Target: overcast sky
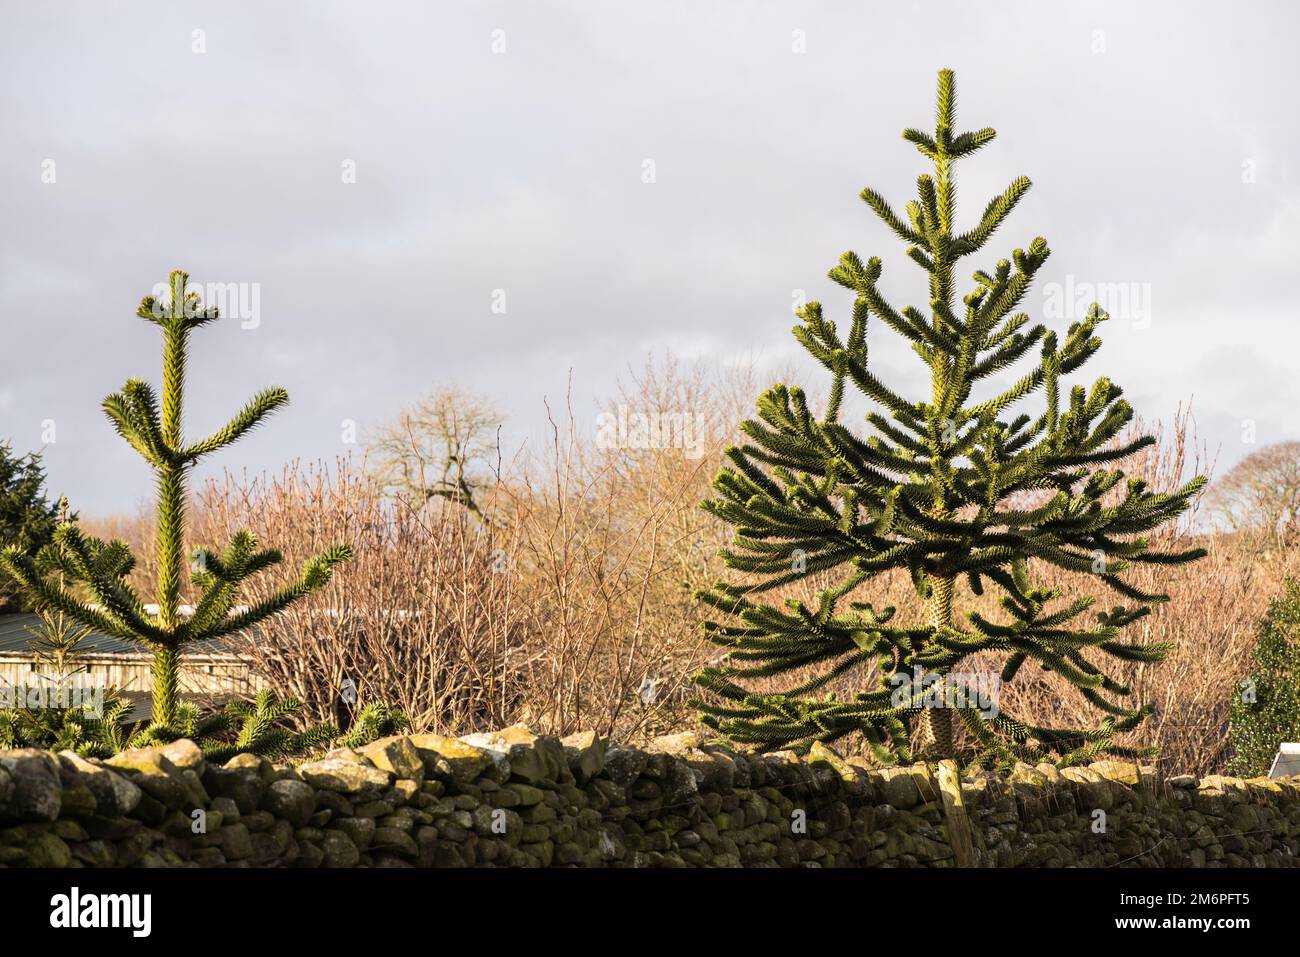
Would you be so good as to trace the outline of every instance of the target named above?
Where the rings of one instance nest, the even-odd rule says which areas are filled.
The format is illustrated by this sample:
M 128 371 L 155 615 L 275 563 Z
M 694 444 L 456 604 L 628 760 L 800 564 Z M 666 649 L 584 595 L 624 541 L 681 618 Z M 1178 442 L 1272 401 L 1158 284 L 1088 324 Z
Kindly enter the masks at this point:
M 960 128 L 996 127 L 999 140 L 959 168 L 959 224 L 971 224 L 989 197 L 1022 172 L 1036 185 L 976 267 L 1044 234 L 1054 251 L 1025 306 L 1061 329 L 1059 291 L 1102 282 L 1132 295 L 1102 331 L 1105 346 L 1084 372 L 1112 376 L 1146 419 L 1167 417 L 1192 395 L 1202 437 L 1219 450 L 1219 471 L 1257 444 L 1298 437 L 1300 321 L 1291 291 L 1300 249 L 1297 5 L 1289 3 L 596 3 L 3 3 L 0 48 L 0 435 L 21 450 L 45 448 L 52 493 L 68 493 L 84 515 L 132 509 L 151 493 L 147 469 L 104 420 L 99 401 L 131 375 L 158 381 L 158 330 L 133 315 L 139 299 L 180 265 L 199 282 L 244 283 L 260 295 L 256 317 L 229 319 L 195 334 L 187 425 L 194 438 L 220 424 L 259 386 L 283 384 L 293 401 L 260 433 L 214 459 L 213 466 L 264 468 L 343 453 L 342 421 L 369 431 L 436 384 L 458 383 L 494 397 L 509 415 L 509 441 L 521 442 L 543 422 L 542 398 L 561 399 L 570 368 L 580 413 L 651 349 L 727 360 L 754 353 L 775 367 L 797 355 L 789 330 L 795 289 L 824 301 L 829 315 L 846 321 L 850 297 L 824 277 L 845 248 L 885 260 L 884 288 L 898 304 L 925 304 L 924 275 L 856 196 L 870 184 L 903 208 L 926 161 L 898 136 L 906 125 L 932 129 L 935 71 L 957 70 Z M 920 368 L 874 325 L 882 374 L 915 388 Z

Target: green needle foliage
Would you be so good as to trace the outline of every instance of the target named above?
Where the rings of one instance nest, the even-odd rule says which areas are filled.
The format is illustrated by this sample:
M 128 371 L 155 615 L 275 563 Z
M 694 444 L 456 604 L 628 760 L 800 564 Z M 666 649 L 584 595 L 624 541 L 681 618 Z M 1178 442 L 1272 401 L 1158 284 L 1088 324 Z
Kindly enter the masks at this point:
M 199 741 L 206 758 L 212 761 L 223 762 L 241 753 L 250 753 L 269 758 L 279 758 L 307 754 L 328 744 L 337 735 L 337 729 L 328 724 L 315 724 L 300 732 L 290 727 L 290 720 L 302 710 L 302 704 L 298 699 L 290 697 L 282 699 L 270 690 L 261 690 L 252 701 L 236 700 L 228 702 L 223 712 L 203 720 L 193 720 L 192 733 L 185 735 Z
M 58 507 L 47 499 L 44 488 L 45 476 L 39 453 L 16 456 L 8 442 L 0 442 L 0 543 L 17 547 L 26 554 L 34 556 L 42 546 L 49 542 L 59 521 Z M 20 589 L 8 574 L 0 567 L 0 613 L 22 611 Z
M 1234 754 L 1228 765 L 1229 773 L 1247 777 L 1267 774 L 1282 742 L 1300 742 L 1300 582 L 1287 580 L 1285 594 L 1272 600 L 1261 622 L 1250 675 L 1232 701 L 1230 713 L 1230 739 Z
M 733 545 L 720 551 L 728 566 L 748 576 L 744 582 L 721 582 L 697 597 L 727 619 L 702 623 L 706 637 L 727 650 L 725 664 L 698 672 L 702 721 L 740 743 L 799 750 L 859 732 L 883 761 L 911 760 L 914 733 L 926 757 L 952 756 L 954 714 L 976 744 L 975 759 L 987 765 L 1050 759 L 1072 764 L 1100 753 L 1134 754 L 1113 744 L 1114 735 L 1134 728 L 1150 711 L 1119 704 L 1131 691 L 1105 674 L 1096 661 L 1159 662 L 1169 646 L 1123 641 L 1119 632 L 1167 596 L 1143 593 L 1123 579 L 1133 563 L 1180 564 L 1202 556 L 1201 549 L 1169 554 L 1150 549 L 1144 534 L 1176 518 L 1206 481 L 1199 477 L 1174 493 L 1160 493 L 1108 466 L 1155 442 L 1151 436 L 1113 442 L 1134 416 L 1120 389 L 1106 378 L 1062 392 L 1063 378 L 1081 367 L 1101 346 L 1094 332 L 1107 315 L 1096 305 L 1061 337 L 1016 310 L 1050 251 L 1043 237 L 973 276 L 974 289 L 955 303 L 955 272 L 959 261 L 980 251 L 1031 186 L 1023 176 L 987 204 L 976 226 L 962 233 L 955 226 L 954 164 L 994 140 L 993 129 L 956 133 L 954 74 L 939 73 L 937 126 L 932 134 L 909 128 L 902 136 L 933 164 L 901 217 L 871 188 L 860 194 L 928 278 L 928 310 L 892 307 L 878 287 L 882 263 L 847 251 L 828 275 L 855 297 L 846 338 L 815 301 L 801 308 L 794 336 L 832 378 L 827 407 L 819 419 L 800 388 L 772 387 L 757 402 L 758 417 L 740 425 L 748 441 L 730 449 L 704 508 L 735 529 Z M 1064 675 L 1104 716 L 1097 728 L 1037 728 L 995 708 L 975 708 L 956 677 L 973 657 L 1000 662 L 1003 685 L 1029 664 Z M 873 317 L 907 340 L 928 371 L 930 396 L 911 402 L 876 377 L 868 362 L 868 320 Z M 1033 576 L 1052 567 L 1094 576 L 1139 607 L 1097 612 L 1094 623 L 1075 624 L 1095 599 L 1058 602 L 1060 591 L 1035 584 Z M 906 569 L 925 607 L 924 621 L 897 623 L 894 609 L 856 600 L 860 587 L 890 569 Z M 963 624 L 954 619 L 954 596 L 960 583 L 978 596 L 990 585 L 999 590 L 1004 621 L 970 613 Z M 809 603 L 791 598 L 780 607 L 762 602 L 761 594 L 815 577 L 835 582 Z M 869 434 L 858 435 L 839 421 L 845 390 L 851 386 L 870 401 Z M 1036 352 L 1034 366 L 1003 388 L 991 378 Z M 817 692 L 852 675 L 867 689 L 842 698 Z M 1039 393 L 1044 397 L 1038 412 L 1012 415 L 1012 408 Z M 785 691 L 753 690 L 754 681 L 772 687 L 785 678 Z M 988 395 L 972 397 L 982 382 Z
M 376 739 L 405 730 L 409 724 L 404 714 L 380 701 L 366 706 L 349 732 L 340 737 L 335 727 L 327 723 L 310 724 L 300 731 L 302 702 L 292 697 L 282 699 L 270 690 L 260 691 L 253 700 L 233 699 L 222 710 L 206 712 L 192 702 L 179 702 L 172 725 L 130 723 L 132 703 L 111 690 L 105 691 L 102 714 L 96 716 L 90 707 L 24 707 L 0 710 L 0 749 L 29 747 L 57 751 L 70 749 L 85 757 L 107 758 L 126 749 L 157 746 L 183 738 L 194 740 L 210 762 L 221 763 L 244 752 L 272 759 L 302 759 L 333 745 L 340 747 L 360 747 Z
M 358 711 L 348 731 L 337 739 L 336 744 L 340 747 L 356 748 L 383 737 L 401 733 L 409 728 L 409 720 L 401 710 L 381 701 L 375 701 L 366 705 Z
M 111 691 L 105 691 L 102 713 L 97 717 L 86 707 L 19 708 L 0 710 L 0 749 L 35 748 L 57 751 L 70 750 L 84 757 L 109 757 L 127 747 L 122 727 L 132 711 L 132 704 Z
M 300 578 L 249 607 L 235 606 L 240 586 L 252 576 L 282 561 L 279 551 L 260 548 L 251 532 L 238 532 L 221 556 L 202 548 L 194 554 L 192 583 L 201 593 L 189 618 L 181 618 L 180 607 L 186 560 L 184 548 L 186 487 L 189 470 L 203 457 L 238 440 L 289 400 L 283 388 L 260 391 L 224 428 L 190 446 L 182 438 L 182 416 L 187 356 L 190 332 L 219 318 L 216 308 L 202 306 L 197 293 L 187 293 L 188 274 L 178 270 L 170 274 L 170 303 L 145 296 L 136 314 L 159 327 L 163 338 L 162 402 L 149 384 L 135 378 L 104 400 L 103 408 L 119 433 L 153 468 L 157 482 L 156 540 L 158 564 L 157 615 L 149 614 L 128 579 L 136 561 L 125 543 L 84 536 L 74 523 L 62 522 L 34 559 L 13 545 L 0 552 L 0 566 L 18 582 L 36 606 L 61 612 L 86 627 L 139 643 L 153 650 L 153 723 L 166 728 L 177 723 L 179 658 L 184 645 L 243 632 L 329 582 L 333 566 L 352 557 L 349 547 L 339 544 L 306 563 Z M 90 595 L 90 601 L 77 596 L 78 585 Z M 56 583 L 49 574 L 53 570 L 63 577 Z

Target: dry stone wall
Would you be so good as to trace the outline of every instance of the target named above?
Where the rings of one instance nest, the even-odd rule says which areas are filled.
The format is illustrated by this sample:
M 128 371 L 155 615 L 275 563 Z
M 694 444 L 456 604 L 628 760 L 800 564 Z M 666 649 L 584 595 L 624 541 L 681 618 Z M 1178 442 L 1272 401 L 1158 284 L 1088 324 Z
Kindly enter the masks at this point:
M 960 779 L 951 763 L 878 770 L 820 747 L 805 759 L 786 752 L 754 756 L 689 733 L 660 739 L 647 749 L 609 745 L 590 732 L 559 740 L 518 727 L 457 739 L 428 734 L 392 737 L 296 766 L 242 755 L 221 766 L 207 762 L 193 742 L 127 751 L 103 762 L 34 750 L 0 751 L 0 866 L 599 867 L 886 866 L 1184 866 L 1207 867 L 1294 866 L 1300 863 L 1300 778 L 1244 781 L 1225 777 L 1159 779 L 1152 770 L 1117 761 L 1066 770 L 1020 765 L 1009 775 Z

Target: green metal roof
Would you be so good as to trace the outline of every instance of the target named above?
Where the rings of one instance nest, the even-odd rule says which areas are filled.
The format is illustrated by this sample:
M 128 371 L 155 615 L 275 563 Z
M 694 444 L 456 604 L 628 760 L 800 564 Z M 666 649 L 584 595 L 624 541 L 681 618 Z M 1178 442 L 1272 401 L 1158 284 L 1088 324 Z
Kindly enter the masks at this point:
M 30 650 L 34 640 L 29 629 L 36 629 L 40 623 L 39 615 L 31 614 L 0 614 L 0 654 L 11 653 L 22 653 Z M 148 654 L 148 648 L 130 641 L 92 631 L 78 646 L 78 651 L 87 654 Z M 198 653 L 231 653 L 231 646 L 219 639 L 186 645 L 185 652 L 189 656 Z

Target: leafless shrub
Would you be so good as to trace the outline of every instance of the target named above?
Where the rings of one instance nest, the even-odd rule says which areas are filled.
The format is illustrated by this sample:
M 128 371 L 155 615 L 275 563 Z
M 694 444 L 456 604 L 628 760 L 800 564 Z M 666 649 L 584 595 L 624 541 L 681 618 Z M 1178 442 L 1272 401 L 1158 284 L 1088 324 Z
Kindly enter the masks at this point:
M 518 580 L 505 556 L 516 543 L 510 531 L 485 526 L 454 505 L 387 497 L 383 481 L 342 458 L 332 468 L 291 466 L 278 476 L 208 483 L 199 496 L 192 535 L 195 540 L 225 540 L 234 529 L 249 528 L 263 541 L 276 546 L 296 565 L 324 541 L 348 541 L 356 554 L 325 592 L 288 610 L 271 623 L 241 638 L 240 650 L 275 691 L 301 699 L 312 719 L 330 721 L 353 694 L 362 703 L 379 699 L 403 709 L 416 729 L 452 730 L 502 724 L 517 707 L 521 691 L 511 678 L 526 640 L 514 613 Z M 255 585 L 249 598 L 263 598 Z
M 682 412 L 702 415 L 700 454 L 679 444 L 608 444 L 577 424 L 569 409 L 553 423 L 548 445 L 516 455 L 481 494 L 493 520 L 488 525 L 451 501 L 392 499 L 380 478 L 347 459 L 326 468 L 291 468 L 275 479 L 230 476 L 207 487 L 194 503 L 191 544 L 219 544 L 236 528 L 249 527 L 295 564 L 327 542 L 349 540 L 358 554 L 327 590 L 247 640 L 246 651 L 276 691 L 301 697 L 314 720 L 333 719 L 343 680 L 351 678 L 361 699 L 384 698 L 405 709 L 418 728 L 461 734 L 523 720 L 548 733 L 590 728 L 629 741 L 690 726 L 688 674 L 720 650 L 700 642 L 692 591 L 721 574 L 715 552 L 727 532 L 699 509 L 726 445 L 759 389 L 752 370 L 713 370 L 663 359 L 633 374 L 603 411 Z M 1300 551 L 1282 545 L 1260 552 L 1248 536 L 1222 534 L 1188 520 L 1160 531 L 1162 547 L 1204 544 L 1210 556 L 1187 567 L 1135 569 L 1134 584 L 1172 597 L 1126 631 L 1127 639 L 1174 642 L 1175 649 L 1161 665 L 1132 665 L 1113 676 L 1134 689 L 1130 702 L 1154 705 L 1155 714 L 1124 743 L 1161 748 L 1160 765 L 1171 771 L 1215 772 L 1225 764 L 1228 705 L 1248 667 L 1257 621 L 1288 575 L 1300 572 Z M 1123 464 L 1127 472 L 1162 490 L 1212 466 L 1187 410 L 1180 410 L 1154 446 Z M 1062 678 L 1025 669 L 1002 693 L 1003 703 L 1038 724 L 1093 725 L 1097 716 Z M 886 575 L 872 581 L 859 597 L 914 617 L 920 606 L 907 575 Z M 148 559 L 147 522 L 82 520 L 90 531 L 125 537 Z M 1088 575 L 1049 580 L 1067 594 L 1096 594 L 1100 603 L 1118 603 Z M 965 597 L 959 609 L 1001 617 L 990 595 Z M 769 596 L 808 598 L 829 579 L 807 581 Z
M 416 727 L 458 734 L 524 720 L 540 730 L 562 733 L 588 727 L 629 740 L 676 729 L 692 718 L 685 707 L 688 674 L 702 662 L 696 609 L 688 588 L 708 573 L 718 535 L 697 505 L 710 480 L 734 411 L 711 408 L 720 401 L 708 382 L 667 362 L 650 365 L 621 398 L 639 410 L 675 405 L 707 422 L 701 453 L 671 445 L 600 448 L 569 411 L 552 426 L 549 446 L 516 456 L 483 494 L 481 513 L 470 512 L 451 499 L 392 497 L 385 472 L 369 472 L 347 458 L 330 466 L 290 467 L 277 477 L 227 477 L 204 488 L 194 505 L 191 541 L 222 541 L 244 526 L 297 562 L 325 540 L 349 541 L 356 554 L 329 588 L 244 640 L 241 649 L 274 690 L 303 699 L 312 718 L 333 719 L 346 681 L 352 681 L 360 700 L 383 699 L 404 708 Z

